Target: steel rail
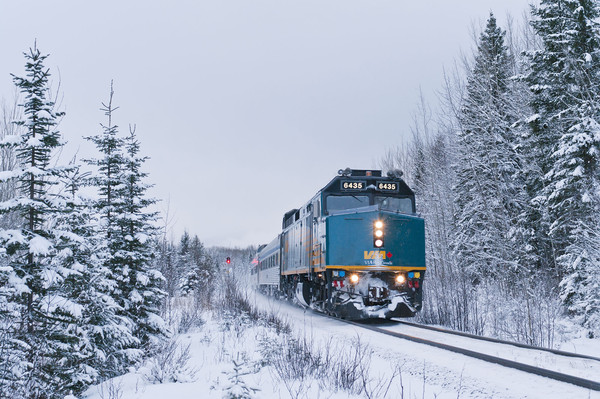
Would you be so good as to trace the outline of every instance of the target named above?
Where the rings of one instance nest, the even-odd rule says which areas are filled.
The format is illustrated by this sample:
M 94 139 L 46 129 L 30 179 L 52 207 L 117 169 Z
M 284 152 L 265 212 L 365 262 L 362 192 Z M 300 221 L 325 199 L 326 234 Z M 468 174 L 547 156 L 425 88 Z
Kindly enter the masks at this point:
M 335 319 L 358 327 L 363 328 L 384 334 L 435 347 L 489 362 L 497 364 L 529 373 L 568 383 L 592 390 L 596 391 L 600 391 L 600 382 L 589 380 L 571 375 L 549 370 L 486 354 L 425 339 L 406 334 L 391 331 L 380 328 L 362 324 L 352 321 L 335 318 Z
M 524 344 L 516 342 L 503 340 L 489 337 L 482 336 L 433 326 L 403 321 L 394 317 L 393 321 L 412 327 L 430 330 L 438 332 L 450 334 L 480 340 L 496 343 L 510 345 L 521 348 L 543 351 L 563 356 L 580 358 L 594 360 L 600 362 L 600 358 L 588 355 L 541 347 Z

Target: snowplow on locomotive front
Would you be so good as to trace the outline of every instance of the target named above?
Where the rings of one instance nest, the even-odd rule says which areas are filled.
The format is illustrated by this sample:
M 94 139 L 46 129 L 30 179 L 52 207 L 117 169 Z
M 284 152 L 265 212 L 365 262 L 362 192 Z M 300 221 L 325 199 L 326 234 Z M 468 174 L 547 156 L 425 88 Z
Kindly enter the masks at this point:
M 425 243 L 424 220 L 416 214 L 414 193 L 401 178 L 401 172 L 393 171 L 384 177 L 380 170 L 360 170 L 344 169 L 301 208 L 291 210 L 284 215 L 281 233 L 270 243 L 259 248 L 258 261 L 252 271 L 257 287 L 264 292 L 280 294 L 301 304 L 335 316 L 350 319 L 410 317 L 421 309 L 425 269 Z

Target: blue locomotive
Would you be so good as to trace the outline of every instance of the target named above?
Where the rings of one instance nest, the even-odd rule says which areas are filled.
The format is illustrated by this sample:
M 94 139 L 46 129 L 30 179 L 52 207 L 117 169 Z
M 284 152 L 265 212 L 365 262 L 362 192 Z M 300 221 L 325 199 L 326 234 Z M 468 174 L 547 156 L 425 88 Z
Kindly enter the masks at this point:
M 401 171 L 390 171 L 385 178 L 380 170 L 360 170 L 344 169 L 301 208 L 289 211 L 283 216 L 282 232 L 270 243 L 259 248 L 258 261 L 252 270 L 256 285 L 262 291 L 295 299 L 301 304 L 335 316 L 350 319 L 410 317 L 421 309 L 425 269 L 425 237 L 424 220 L 415 213 L 415 194 L 401 178 Z

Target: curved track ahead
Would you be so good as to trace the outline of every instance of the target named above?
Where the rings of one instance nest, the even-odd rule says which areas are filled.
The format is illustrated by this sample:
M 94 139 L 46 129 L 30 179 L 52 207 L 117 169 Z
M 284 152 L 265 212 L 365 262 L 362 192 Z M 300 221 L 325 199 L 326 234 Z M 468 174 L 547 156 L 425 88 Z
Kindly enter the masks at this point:
M 567 374 L 530 365 L 455 346 L 448 345 L 437 341 L 430 340 L 407 334 L 392 331 L 366 324 L 346 320 L 336 319 L 349 324 L 399 338 L 405 339 L 410 341 L 427 345 L 450 351 L 507 367 L 517 369 L 529 373 L 576 385 L 582 387 L 600 392 L 600 382 L 586 379 Z M 502 344 L 506 344 L 528 349 L 545 351 L 559 355 L 599 361 L 600 359 L 595 357 L 531 346 L 458 332 L 447 330 L 440 328 L 399 321 L 399 323 L 409 325 L 413 327 L 428 329 L 443 333 L 457 335 L 474 339 L 487 341 Z

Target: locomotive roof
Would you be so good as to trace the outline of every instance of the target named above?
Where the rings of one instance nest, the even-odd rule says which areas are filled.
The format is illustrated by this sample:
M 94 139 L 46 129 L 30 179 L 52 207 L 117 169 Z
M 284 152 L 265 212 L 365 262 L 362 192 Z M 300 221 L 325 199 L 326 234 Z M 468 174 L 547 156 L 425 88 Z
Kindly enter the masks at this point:
M 381 170 L 359 170 L 346 168 L 348 169 L 338 171 L 338 176 L 336 176 L 325 186 L 319 191 L 322 192 L 337 193 L 341 192 L 339 181 L 348 180 L 366 181 L 368 188 L 376 182 L 386 181 L 395 182 L 399 184 L 398 194 L 411 196 L 415 194 L 401 177 L 402 172 L 394 170 L 390 171 L 387 176 L 384 177 Z
M 282 222 L 282 228 L 284 229 L 289 226 L 300 217 L 300 209 L 302 209 L 320 195 L 325 192 L 331 194 L 345 193 L 341 188 L 340 182 L 347 181 L 361 181 L 365 183 L 365 190 L 376 189 L 376 183 L 381 182 L 393 182 L 398 184 L 398 189 L 396 194 L 404 196 L 414 196 L 414 193 L 408 186 L 401 177 L 403 172 L 396 170 L 392 170 L 388 172 L 388 176 L 384 177 L 381 170 L 363 170 L 346 168 L 338 170 L 338 176 L 336 176 L 326 185 L 313 196 L 309 202 L 299 209 L 293 209 L 285 213 Z

